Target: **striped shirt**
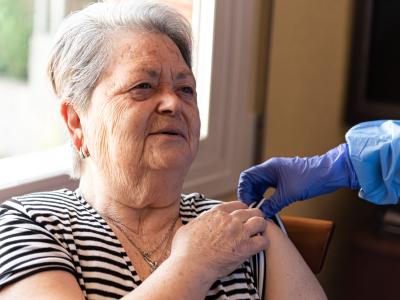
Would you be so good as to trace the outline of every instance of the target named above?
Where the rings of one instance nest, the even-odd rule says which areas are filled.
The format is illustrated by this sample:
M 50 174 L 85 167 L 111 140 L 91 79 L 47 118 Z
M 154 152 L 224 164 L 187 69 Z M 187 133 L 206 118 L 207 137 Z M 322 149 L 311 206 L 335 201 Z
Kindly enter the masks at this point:
M 64 189 L 55 191 L 36 193 L 14 198 L 3 203 L 0 207 L 0 288 L 42 271 L 61 270 L 71 273 L 76 279 L 86 299 L 119 299 L 141 284 L 140 279 L 123 247 L 105 220 L 78 193 Z M 229 275 L 219 279 L 213 284 L 208 292 L 206 299 L 260 299 L 260 293 L 263 289 L 265 266 L 264 252 L 260 253 L 246 261 Z M 183 225 L 221 202 L 207 199 L 203 195 L 196 193 L 181 196 L 180 217 Z

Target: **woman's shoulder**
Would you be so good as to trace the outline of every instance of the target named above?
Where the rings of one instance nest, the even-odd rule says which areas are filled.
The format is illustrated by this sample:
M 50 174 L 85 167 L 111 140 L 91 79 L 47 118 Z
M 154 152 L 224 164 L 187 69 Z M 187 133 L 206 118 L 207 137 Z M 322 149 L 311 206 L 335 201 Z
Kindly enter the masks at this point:
M 198 216 L 202 213 L 209 210 L 214 207 L 222 203 L 222 201 L 218 200 L 210 199 L 206 198 L 203 194 L 199 193 L 190 193 L 192 194 L 181 195 L 180 212 L 182 218 L 185 222 L 185 218 L 190 219 L 194 218 Z
M 52 204 L 61 203 L 61 206 L 67 206 L 71 205 L 76 206 L 79 202 L 77 195 L 72 191 L 68 189 L 60 189 L 58 190 L 48 191 L 36 192 L 18 196 L 15 196 L 0 205 L 3 206 L 13 203 L 18 204 L 24 206 L 29 206 L 33 207 L 37 206 L 41 206 L 44 204 Z
M 4 217 L 8 215 L 24 215 L 27 217 L 35 219 L 40 216 L 52 216 L 52 219 L 57 216 L 65 216 L 73 214 L 83 210 L 84 208 L 76 195 L 73 191 L 66 189 L 61 189 L 52 191 L 38 192 L 28 194 L 14 197 L 6 201 L 0 205 L 0 217 Z
M 58 190 L 58 191 L 34 193 L 11 198 L 0 205 L 0 267 L 0 289 L 5 286 L 18 281 L 30 274 L 35 274 L 43 271 L 52 270 L 60 270 L 69 272 L 76 277 L 76 270 L 74 265 L 72 252 L 69 247 L 67 236 L 70 235 L 69 220 L 69 216 L 63 213 L 68 210 L 68 206 L 74 202 L 72 192 L 67 190 Z

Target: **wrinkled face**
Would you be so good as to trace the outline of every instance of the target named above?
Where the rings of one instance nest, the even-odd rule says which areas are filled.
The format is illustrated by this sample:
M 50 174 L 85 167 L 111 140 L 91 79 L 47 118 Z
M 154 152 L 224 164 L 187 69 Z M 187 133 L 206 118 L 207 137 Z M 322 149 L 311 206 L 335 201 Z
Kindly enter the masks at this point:
M 83 123 L 85 140 L 92 158 L 101 169 L 113 176 L 125 177 L 142 175 L 151 170 L 181 170 L 186 174 L 194 158 L 198 148 L 200 125 L 196 94 L 195 80 L 190 69 L 186 64 L 178 48 L 166 35 L 153 33 L 124 31 L 116 34 L 111 42 L 113 46 L 108 67 L 103 74 L 92 94 L 91 103 Z

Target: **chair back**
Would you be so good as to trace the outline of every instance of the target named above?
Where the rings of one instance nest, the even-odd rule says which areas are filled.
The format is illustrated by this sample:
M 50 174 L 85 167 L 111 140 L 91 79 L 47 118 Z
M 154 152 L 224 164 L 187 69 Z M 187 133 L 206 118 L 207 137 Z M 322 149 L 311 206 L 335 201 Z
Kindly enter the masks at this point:
M 300 253 L 314 274 L 318 274 L 322 269 L 330 242 L 334 229 L 334 224 L 332 221 L 299 217 L 291 216 L 280 216 L 285 227 L 289 237 Z

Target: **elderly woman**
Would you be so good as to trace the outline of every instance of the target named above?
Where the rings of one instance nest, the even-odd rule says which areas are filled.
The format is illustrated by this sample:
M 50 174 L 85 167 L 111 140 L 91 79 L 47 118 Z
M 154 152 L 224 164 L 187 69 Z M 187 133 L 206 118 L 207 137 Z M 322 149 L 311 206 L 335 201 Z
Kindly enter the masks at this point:
M 119 3 L 97 3 L 68 17 L 57 35 L 50 59 L 49 76 L 61 104 L 61 113 L 75 150 L 74 176 L 81 179 L 78 191 L 62 190 L 31 194 L 11 199 L 0 206 L 0 299 L 153 299 L 274 299 L 317 299 L 325 296 L 317 281 L 291 243 L 274 224 L 266 221 L 259 209 L 250 209 L 238 202 L 224 203 L 208 200 L 200 194 L 181 195 L 183 181 L 198 149 L 200 123 L 196 95 L 196 84 L 191 68 L 191 38 L 189 25 L 176 11 L 159 4 L 135 4 L 130 1 Z

